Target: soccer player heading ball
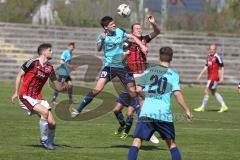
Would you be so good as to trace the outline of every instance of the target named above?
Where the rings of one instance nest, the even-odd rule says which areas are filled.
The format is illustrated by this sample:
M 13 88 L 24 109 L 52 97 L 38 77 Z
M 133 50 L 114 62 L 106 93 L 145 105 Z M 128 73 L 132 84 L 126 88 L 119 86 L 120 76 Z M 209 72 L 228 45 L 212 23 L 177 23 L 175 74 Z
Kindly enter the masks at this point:
M 116 105 L 113 110 L 118 120 L 120 125 L 118 129 L 115 133 L 117 135 L 122 134 L 121 138 L 123 139 L 128 137 L 128 134 L 132 125 L 133 121 L 133 115 L 135 111 L 140 112 L 140 108 L 139 105 L 132 105 L 130 100 L 130 96 L 126 90 L 125 90 L 118 96 Z M 128 52 L 124 52 L 126 53 L 126 61 L 129 68 L 134 77 L 140 77 L 147 67 L 147 56 L 141 51 L 140 46 L 134 42 L 128 41 L 126 41 L 127 45 Z M 137 23 L 132 24 L 131 29 L 131 33 L 135 36 L 141 41 L 143 45 L 147 46 L 149 42 L 160 34 L 160 30 L 159 26 L 156 22 L 154 16 L 151 15 L 147 17 L 147 19 L 153 28 L 153 32 L 149 34 L 145 35 L 143 35 L 143 30 L 141 24 Z M 123 106 L 128 106 L 128 112 L 127 117 L 125 122 L 123 118 L 124 117 L 122 111 Z M 153 135 L 150 141 L 154 143 L 158 143 L 159 142 L 157 138 Z M 135 78 L 135 80 L 137 91 L 137 92 L 141 92 L 141 87 L 138 87 L 138 83 Z M 140 96 L 139 95 L 140 104 L 142 104 L 142 100 Z
M 86 95 L 84 99 L 80 104 L 78 108 L 72 112 L 71 111 L 71 115 L 73 118 L 79 115 L 82 110 L 93 100 L 93 98 L 99 94 L 107 83 L 117 76 L 128 90 L 131 97 L 137 101 L 136 96 L 137 96 L 136 91 L 135 84 L 133 76 L 125 65 L 123 61 L 124 54 L 123 53 L 123 41 L 126 39 L 133 39 L 140 47 L 140 48 L 144 54 L 147 54 L 148 50 L 146 46 L 144 46 L 138 38 L 130 34 L 127 34 L 125 30 L 116 27 L 116 26 L 114 21 L 112 17 L 106 16 L 101 19 L 101 26 L 103 27 L 104 31 L 103 33 L 98 35 L 97 42 L 97 47 L 98 51 L 99 51 L 103 50 L 104 58 L 104 67 L 99 76 L 99 78 L 96 85 L 94 89 Z

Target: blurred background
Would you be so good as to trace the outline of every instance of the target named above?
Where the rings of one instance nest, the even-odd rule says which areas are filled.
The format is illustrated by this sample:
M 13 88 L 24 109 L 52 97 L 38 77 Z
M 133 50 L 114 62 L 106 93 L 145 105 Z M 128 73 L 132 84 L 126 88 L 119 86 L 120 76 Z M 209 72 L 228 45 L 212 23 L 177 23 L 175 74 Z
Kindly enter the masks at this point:
M 115 20 L 117 26 L 125 28 L 130 31 L 129 27 L 135 22 L 140 22 L 144 27 L 145 33 L 151 32 L 150 24 L 146 21 L 146 16 L 150 14 L 154 15 L 161 28 L 161 33 L 149 46 L 150 52 L 148 56 L 148 61 L 153 63 L 157 62 L 158 52 L 159 48 L 167 45 L 172 47 L 175 53 L 172 67 L 180 73 L 182 78 L 182 83 L 191 84 L 200 84 L 196 81 L 196 77 L 205 63 L 208 52 L 209 45 L 215 42 L 218 46 L 218 52 L 223 58 L 226 70 L 225 85 L 232 86 L 236 86 L 240 78 L 238 71 L 240 70 L 239 57 L 240 10 L 240 1 L 236 0 L 0 0 L 0 69 L 1 73 L 0 78 L 1 81 L 13 81 L 20 65 L 27 59 L 36 55 L 36 49 L 39 44 L 45 42 L 53 43 L 54 55 L 53 64 L 58 65 L 59 56 L 66 47 L 69 42 L 76 42 L 76 49 L 73 56 L 93 55 L 102 59 L 102 54 L 96 52 L 96 40 L 97 34 L 101 33 L 102 29 L 99 24 L 100 19 L 106 15 L 112 16 Z M 117 9 L 118 5 L 124 3 L 129 4 L 132 11 L 130 17 L 126 18 L 120 17 L 117 13 Z M 77 82 L 81 82 L 88 67 L 85 64 L 73 72 L 73 79 Z M 87 63 L 94 65 L 90 58 Z M 206 82 L 205 78 L 200 82 Z M 91 76 L 95 78 L 96 74 Z
M 0 21 L 4 22 L 22 23 L 35 24 L 55 25 L 70 26 L 93 27 L 99 27 L 99 19 L 105 15 L 110 15 L 114 17 L 119 25 L 126 27 L 131 23 L 138 21 L 144 24 L 144 17 L 149 14 L 154 14 L 161 23 L 162 29 L 169 30 L 200 31 L 234 33 L 239 33 L 240 8 L 240 1 L 236 0 L 0 0 Z M 127 19 L 121 19 L 116 13 L 116 7 L 122 3 L 129 4 L 132 10 L 131 18 Z M 148 26 L 146 23 L 145 25 L 146 29 Z M 47 18 L 43 20 L 45 16 Z

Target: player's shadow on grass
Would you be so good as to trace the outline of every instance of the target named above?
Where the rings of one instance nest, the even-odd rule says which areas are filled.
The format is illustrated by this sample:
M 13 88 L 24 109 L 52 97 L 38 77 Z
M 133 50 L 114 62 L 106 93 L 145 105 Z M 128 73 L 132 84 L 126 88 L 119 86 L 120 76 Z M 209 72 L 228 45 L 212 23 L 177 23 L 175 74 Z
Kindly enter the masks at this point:
M 23 145 L 27 147 L 40 148 L 44 148 L 42 147 L 44 146 L 40 145 L 34 144 L 36 145 Z
M 215 112 L 219 111 L 219 109 L 207 109 L 206 112 Z
M 58 144 L 60 148 L 77 148 L 80 149 L 85 147 L 76 146 L 72 146 L 64 144 Z M 39 144 L 32 144 L 30 145 L 24 145 L 24 146 L 36 148 L 43 148 L 43 146 Z
M 152 150 L 166 150 L 168 149 L 158 147 L 156 146 L 141 146 L 140 150 L 147 150 L 145 151 Z M 128 149 L 132 146 L 126 145 L 113 145 L 109 148 L 126 148 Z

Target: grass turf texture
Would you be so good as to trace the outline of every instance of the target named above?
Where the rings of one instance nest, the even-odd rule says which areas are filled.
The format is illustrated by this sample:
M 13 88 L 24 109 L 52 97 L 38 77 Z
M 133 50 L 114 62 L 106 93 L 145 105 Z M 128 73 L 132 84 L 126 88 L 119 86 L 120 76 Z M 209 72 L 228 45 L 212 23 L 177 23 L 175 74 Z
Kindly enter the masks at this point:
M 39 143 L 39 122 L 37 116 L 28 117 L 24 113 L 18 106 L 17 103 L 11 105 L 10 98 L 14 90 L 14 85 L 9 83 L 0 83 L 0 94 L 1 98 L 0 103 L 0 138 L 0 159 L 3 160 L 38 160 L 42 159 L 46 160 L 51 159 L 65 160 L 68 159 L 91 160 L 122 160 L 127 159 L 128 149 L 132 142 L 131 136 L 125 140 L 121 140 L 118 136 L 114 136 L 114 132 L 118 126 L 117 122 L 113 114 L 109 113 L 95 119 L 87 121 L 63 121 L 57 118 L 56 143 L 62 145 L 60 149 L 53 151 L 46 150 L 41 147 Z M 184 160 L 232 160 L 239 159 L 240 155 L 239 149 L 240 147 L 240 140 L 239 136 L 240 132 L 239 117 L 240 113 L 239 100 L 239 96 L 236 89 L 228 89 L 220 88 L 219 90 L 230 110 L 226 113 L 216 113 L 220 106 L 212 95 L 204 113 L 199 113 L 193 112 L 195 120 L 191 123 L 187 123 L 181 116 L 182 112 L 181 108 L 176 103 L 173 97 L 172 111 L 178 116 L 175 122 L 176 132 L 176 141 Z M 170 159 L 170 154 L 164 141 L 160 141 L 160 144 L 156 145 L 149 142 L 144 142 L 139 154 L 139 160 L 144 160 L 148 159 L 155 160 L 159 160 Z M 192 109 L 200 106 L 203 93 L 203 88 L 191 88 L 187 87 L 182 90 L 189 107 Z M 43 92 L 45 97 L 49 102 L 53 93 L 52 88 L 46 87 Z M 96 107 L 100 101 L 95 100 L 85 109 L 90 109 Z M 58 100 L 67 99 L 67 95 L 60 95 Z M 104 91 L 111 92 L 112 88 L 108 85 Z M 75 95 L 75 99 L 82 99 L 83 96 Z M 130 133 L 132 136 L 135 126 L 135 122 Z

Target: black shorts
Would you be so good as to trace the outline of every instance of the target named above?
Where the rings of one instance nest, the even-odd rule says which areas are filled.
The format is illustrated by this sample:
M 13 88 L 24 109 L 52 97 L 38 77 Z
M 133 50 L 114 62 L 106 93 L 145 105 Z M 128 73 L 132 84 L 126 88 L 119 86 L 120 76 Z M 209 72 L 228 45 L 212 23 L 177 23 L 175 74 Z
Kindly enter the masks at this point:
M 133 75 L 129 70 L 127 67 L 123 68 L 109 67 L 107 66 L 103 68 L 103 69 L 100 73 L 99 78 L 108 78 L 109 82 L 110 81 L 117 76 L 124 85 L 125 85 L 129 83 L 135 83 Z
M 69 82 L 67 81 L 72 81 L 71 77 L 69 76 L 67 76 L 59 75 L 58 81 L 62 83 Z
M 127 91 L 125 91 L 121 93 L 118 97 L 116 101 L 116 102 L 121 104 L 126 107 L 132 106 L 135 110 L 138 110 L 140 107 L 140 105 L 136 103 L 135 104 L 135 100 L 133 100 Z
M 158 120 L 146 117 L 140 117 L 137 123 L 133 137 L 136 138 L 140 138 L 140 139 L 149 141 L 153 133 L 156 131 L 158 132 L 163 140 L 170 139 L 175 140 L 175 131 L 173 122 L 169 122 L 163 121 Z

